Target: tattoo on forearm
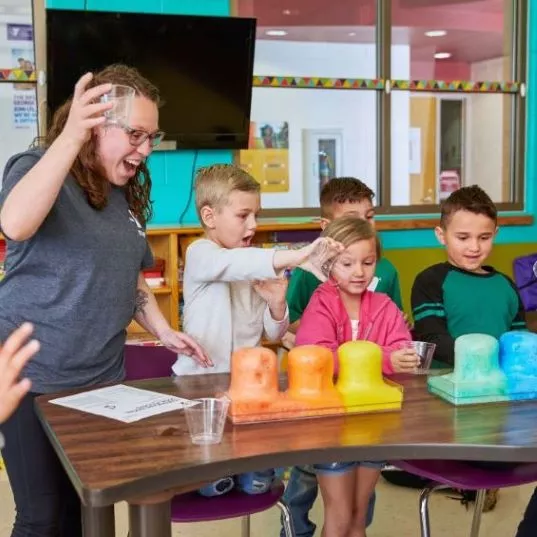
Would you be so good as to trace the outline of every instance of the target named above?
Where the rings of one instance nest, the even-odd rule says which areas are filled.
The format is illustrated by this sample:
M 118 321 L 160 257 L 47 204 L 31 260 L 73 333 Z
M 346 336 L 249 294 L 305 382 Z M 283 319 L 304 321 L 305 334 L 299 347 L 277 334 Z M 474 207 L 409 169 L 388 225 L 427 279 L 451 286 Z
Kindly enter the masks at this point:
M 149 300 L 148 293 L 140 289 L 137 289 L 135 303 L 135 315 L 139 313 L 142 313 Z

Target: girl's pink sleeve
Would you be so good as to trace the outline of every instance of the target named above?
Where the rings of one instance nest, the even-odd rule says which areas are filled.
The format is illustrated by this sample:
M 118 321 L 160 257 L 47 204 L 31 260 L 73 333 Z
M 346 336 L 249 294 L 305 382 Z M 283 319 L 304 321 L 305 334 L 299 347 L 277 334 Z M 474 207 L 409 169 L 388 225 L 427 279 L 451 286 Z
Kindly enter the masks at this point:
M 412 341 L 412 337 L 401 312 L 393 302 L 387 305 L 383 319 L 386 325 L 385 337 L 385 341 L 382 346 L 383 354 L 382 368 L 384 374 L 392 374 L 394 373 L 390 358 L 393 351 L 400 349 L 404 342 Z
M 330 349 L 336 357 L 338 345 L 337 334 L 337 326 L 328 306 L 323 301 L 318 293 L 314 293 L 300 320 L 299 327 L 297 331 L 295 345 L 318 345 Z

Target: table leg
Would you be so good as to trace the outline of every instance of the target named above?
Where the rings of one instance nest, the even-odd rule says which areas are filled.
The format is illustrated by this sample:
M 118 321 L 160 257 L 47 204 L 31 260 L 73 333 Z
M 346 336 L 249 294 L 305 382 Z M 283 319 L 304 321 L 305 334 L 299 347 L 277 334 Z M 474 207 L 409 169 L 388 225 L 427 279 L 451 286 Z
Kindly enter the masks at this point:
M 144 504 L 129 504 L 129 517 L 130 537 L 171 537 L 171 503 L 169 499 L 158 503 Z
M 83 537 L 115 537 L 115 518 L 114 505 L 103 507 L 90 507 L 82 505 L 82 512 Z

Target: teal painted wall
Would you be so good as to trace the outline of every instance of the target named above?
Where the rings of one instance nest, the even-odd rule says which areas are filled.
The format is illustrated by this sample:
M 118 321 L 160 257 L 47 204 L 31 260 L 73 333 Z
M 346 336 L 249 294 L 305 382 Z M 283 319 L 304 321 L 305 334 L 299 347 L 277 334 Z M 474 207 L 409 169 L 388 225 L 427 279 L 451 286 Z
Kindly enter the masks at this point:
M 150 160 L 153 182 L 152 198 L 154 202 L 154 213 L 153 224 L 177 224 L 180 214 L 186 209 L 184 223 L 198 223 L 190 193 L 195 152 L 191 151 L 155 153 Z M 529 37 L 527 107 L 528 124 L 527 133 L 525 205 L 524 214 L 529 214 L 537 218 L 537 188 L 535 187 L 537 158 L 534 150 L 537 139 L 537 122 L 534 118 L 537 110 L 537 92 L 533 90 L 537 80 L 537 29 L 535 25 L 537 14 L 537 2 L 529 2 Z M 87 9 L 98 10 L 108 10 L 229 16 L 230 0 L 86 0 Z M 432 230 L 382 231 L 382 240 L 384 249 L 433 248 L 438 246 Z M 501 229 L 496 241 L 499 244 L 517 244 L 537 242 L 537 222 L 531 226 L 512 226 Z M 200 151 L 196 163 L 196 168 L 218 162 L 227 163 L 232 162 L 232 151 Z M 47 0 L 47 6 L 55 8 L 84 9 L 84 0 Z
M 183 223 L 198 223 L 193 200 L 190 196 L 194 163 L 196 169 L 216 163 L 232 163 L 233 152 L 220 150 L 211 151 L 205 150 L 198 152 L 197 157 L 195 151 L 176 151 L 156 152 L 150 157 L 149 164 L 153 181 L 152 198 L 154 205 L 154 214 L 151 224 L 178 224 L 180 215 L 186 210 Z M 47 0 L 46 4 L 48 8 L 65 9 L 84 9 L 93 10 L 180 14 L 190 14 L 224 16 L 230 16 L 230 0 Z M 164 108 L 161 113 L 166 113 Z

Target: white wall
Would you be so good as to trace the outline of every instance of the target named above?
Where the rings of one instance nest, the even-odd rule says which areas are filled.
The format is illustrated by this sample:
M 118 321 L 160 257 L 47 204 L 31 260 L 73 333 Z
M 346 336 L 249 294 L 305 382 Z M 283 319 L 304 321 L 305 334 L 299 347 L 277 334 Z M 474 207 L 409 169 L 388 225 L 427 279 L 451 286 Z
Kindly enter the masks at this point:
M 289 155 L 290 191 L 285 193 L 264 193 L 262 197 L 263 208 L 288 208 L 318 205 L 305 197 L 304 182 L 308 180 L 309 165 L 305 165 L 303 146 L 303 129 L 341 130 L 343 137 L 343 157 L 341 175 L 357 176 L 376 191 L 376 91 L 366 91 L 253 88 L 251 121 L 279 123 L 283 121 L 289 121 Z M 255 75 L 340 77 L 345 78 L 375 78 L 375 46 L 371 45 L 257 40 L 254 69 Z M 392 143 L 392 185 L 392 202 L 408 203 L 409 191 L 408 156 L 408 139 L 409 115 L 408 94 L 400 93 L 395 98 L 392 127 L 398 134 Z M 409 73 L 409 47 L 393 47 L 393 65 L 397 71 L 396 78 L 407 78 Z
M 468 96 L 466 144 L 466 185 L 477 184 L 483 188 L 495 202 L 509 200 L 502 200 L 502 187 L 504 128 L 503 122 L 504 108 L 507 104 L 507 100 L 502 94 L 474 94 Z M 471 65 L 471 79 L 477 81 L 497 81 L 504 80 L 504 58 L 497 58 L 475 63 Z

